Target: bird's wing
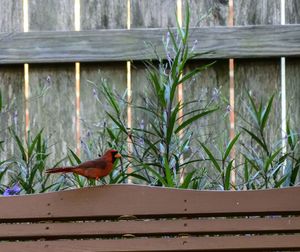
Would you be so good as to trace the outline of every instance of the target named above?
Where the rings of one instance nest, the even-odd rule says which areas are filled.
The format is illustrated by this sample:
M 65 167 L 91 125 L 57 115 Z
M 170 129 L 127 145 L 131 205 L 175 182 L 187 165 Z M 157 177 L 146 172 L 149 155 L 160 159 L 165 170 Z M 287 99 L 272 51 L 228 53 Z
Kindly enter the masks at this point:
M 99 159 L 92 160 L 84 162 L 78 165 L 77 168 L 96 168 L 105 169 L 107 166 L 107 161 L 103 159 L 99 158 Z

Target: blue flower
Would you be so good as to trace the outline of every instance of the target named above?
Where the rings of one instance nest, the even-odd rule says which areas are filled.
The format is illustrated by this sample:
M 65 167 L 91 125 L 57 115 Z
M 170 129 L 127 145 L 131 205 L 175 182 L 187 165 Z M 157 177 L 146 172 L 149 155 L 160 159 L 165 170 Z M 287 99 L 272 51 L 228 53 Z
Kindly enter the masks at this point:
M 15 184 L 13 187 L 9 188 L 10 187 L 6 188 L 6 189 L 3 194 L 3 196 L 7 196 L 16 195 L 20 193 L 21 189 L 18 184 Z

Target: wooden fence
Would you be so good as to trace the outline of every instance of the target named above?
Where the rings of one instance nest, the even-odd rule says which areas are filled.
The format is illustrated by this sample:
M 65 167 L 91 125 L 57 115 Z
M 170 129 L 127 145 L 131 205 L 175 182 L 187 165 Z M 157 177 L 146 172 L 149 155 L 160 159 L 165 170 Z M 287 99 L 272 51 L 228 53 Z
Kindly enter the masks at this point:
M 4 153 L 6 157 L 14 152 L 14 145 L 8 135 L 7 126 L 13 126 L 19 134 L 24 136 L 26 124 L 33 134 L 44 128 L 45 136 L 51 136 L 51 142 L 55 144 L 52 155 L 55 160 L 64 156 L 68 148 L 75 149 L 79 139 L 86 136 L 91 127 L 103 123 L 104 117 L 103 108 L 95 100 L 92 87 L 87 80 L 97 82 L 101 76 L 108 77 L 111 84 L 122 93 L 126 90 L 128 76 L 126 61 L 133 61 L 130 73 L 133 96 L 137 97 L 147 84 L 144 66 L 138 62 L 154 57 L 145 46 L 145 41 L 154 43 L 160 53 L 162 36 L 166 33 L 166 28 L 176 26 L 175 13 L 184 13 L 186 1 L 166 0 L 35 0 L 0 0 L 0 85 L 4 104 L 9 104 L 6 112 L 2 112 L 0 124 L 2 131 L 1 138 L 7 140 Z M 188 0 L 191 12 L 191 27 L 197 27 L 193 30 L 191 41 L 198 40 L 196 51 L 212 51 L 191 63 L 191 67 L 216 58 L 217 63 L 197 78 L 193 90 L 184 90 L 184 95 L 196 98 L 204 96 L 212 96 L 215 91 L 220 89 L 223 95 L 235 102 L 235 114 L 245 114 L 243 100 L 247 90 L 265 101 L 277 90 L 277 96 L 270 134 L 280 136 L 281 122 L 281 84 L 280 57 L 286 57 L 286 82 L 287 110 L 292 124 L 299 133 L 300 127 L 300 59 L 300 24 L 299 0 L 286 0 L 284 5 L 286 25 L 281 25 L 281 0 L 233 0 L 233 17 L 229 4 L 231 0 Z M 229 119 L 223 123 L 219 123 L 220 114 L 212 118 L 215 133 L 229 129 Z M 229 58 L 234 58 L 234 94 L 229 92 Z M 80 75 L 76 75 L 74 62 L 80 62 Z M 24 77 L 24 63 L 28 64 L 28 81 Z M 238 131 L 239 119 L 235 120 L 235 127 Z M 234 27 L 228 27 L 232 19 Z M 227 112 L 221 111 L 221 117 Z M 142 118 L 135 118 L 138 122 Z

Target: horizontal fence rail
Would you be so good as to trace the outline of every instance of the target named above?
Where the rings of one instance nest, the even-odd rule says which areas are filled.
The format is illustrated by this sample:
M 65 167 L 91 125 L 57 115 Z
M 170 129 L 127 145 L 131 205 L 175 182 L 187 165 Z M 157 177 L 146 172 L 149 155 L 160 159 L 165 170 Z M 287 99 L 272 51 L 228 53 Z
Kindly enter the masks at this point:
M 275 251 L 283 251 L 300 250 L 300 220 L 299 187 L 251 191 L 208 191 L 186 190 L 123 184 L 121 185 L 109 185 L 33 195 L 0 197 L 0 251 L 143 251 Z
M 273 190 L 245 191 L 240 191 L 233 194 L 228 191 L 198 191 L 171 189 L 133 185 L 109 185 L 105 186 L 88 188 L 35 195 L 4 197 L 0 197 L 0 222 L 27 221 L 33 219 L 45 220 L 50 219 L 77 219 L 83 216 L 87 219 L 96 219 L 100 217 L 111 218 L 117 218 L 124 215 L 137 216 L 135 217 L 150 216 L 164 217 L 169 216 L 212 216 L 210 215 L 221 216 L 254 215 L 275 215 L 279 213 L 292 214 L 300 214 L 298 197 L 300 189 L 298 187 Z M 18 209 L 25 204 L 27 207 L 18 211 L 11 211 L 11 209 Z M 118 202 L 118 207 L 116 207 L 116 202 Z M 210 201 L 213 197 L 214 201 Z
M 0 33 L 0 64 L 38 63 L 89 62 L 101 62 L 116 61 L 137 60 L 156 59 L 157 57 L 153 50 L 153 46 L 159 56 L 165 56 L 162 40 L 163 36 L 166 36 L 168 29 L 155 28 L 155 29 L 108 30 L 72 31 L 50 31 L 19 33 Z M 197 45 L 194 52 L 199 54 L 196 59 L 239 58 L 277 57 L 288 56 L 295 57 L 300 56 L 300 25 L 263 25 L 261 26 L 225 27 L 218 27 L 192 28 L 190 31 L 190 47 L 197 40 Z

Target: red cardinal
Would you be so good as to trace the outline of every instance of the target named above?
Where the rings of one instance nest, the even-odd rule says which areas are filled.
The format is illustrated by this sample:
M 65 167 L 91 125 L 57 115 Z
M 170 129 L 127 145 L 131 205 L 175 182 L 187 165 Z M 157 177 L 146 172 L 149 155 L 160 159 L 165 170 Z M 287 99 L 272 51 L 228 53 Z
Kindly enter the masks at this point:
M 87 161 L 76 166 L 62 167 L 54 168 L 46 170 L 46 173 L 58 173 L 60 172 L 65 173 L 72 172 L 86 177 L 90 179 L 98 179 L 106 176 L 112 171 L 115 160 L 122 157 L 121 156 L 116 150 L 108 150 L 102 157 L 89 161 Z

